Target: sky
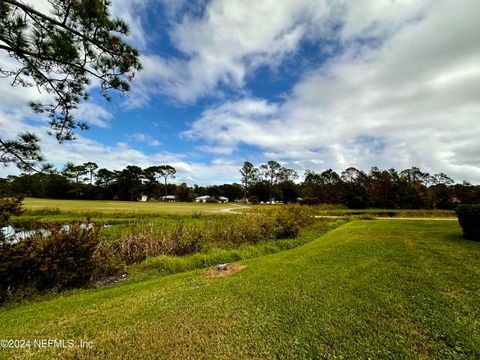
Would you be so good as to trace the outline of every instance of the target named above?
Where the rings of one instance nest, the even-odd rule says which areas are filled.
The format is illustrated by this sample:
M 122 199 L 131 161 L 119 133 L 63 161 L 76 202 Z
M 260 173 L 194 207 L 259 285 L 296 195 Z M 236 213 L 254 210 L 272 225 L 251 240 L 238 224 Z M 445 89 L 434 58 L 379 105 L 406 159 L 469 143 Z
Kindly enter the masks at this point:
M 217 184 L 240 181 L 239 169 L 245 160 L 259 165 L 273 159 L 303 175 L 306 169 L 321 171 L 331 168 L 339 172 L 351 166 L 367 171 L 373 166 L 402 170 L 415 165 L 430 173 L 444 172 L 458 181 L 480 182 L 480 20 L 480 0 L 295 0 L 197 0 L 113 0 L 111 14 L 128 22 L 130 29 L 129 42 L 139 49 L 144 69 L 135 76 L 130 94 L 108 103 L 98 95 L 98 88 L 90 88 L 91 99 L 79 107 L 76 117 L 90 124 L 91 130 L 79 133 L 77 140 L 59 145 L 48 133 L 45 117 L 34 116 L 27 104 L 31 99 L 45 99 L 49 96 L 32 88 L 11 87 L 9 79 L 0 79 L 0 137 L 11 138 L 21 131 L 34 131 L 41 139 L 42 151 L 48 161 L 60 168 L 67 160 L 78 164 L 91 161 L 109 169 L 120 169 L 131 164 L 143 167 L 168 163 L 177 169 L 176 183 Z M 19 172 L 13 167 L 2 167 L 0 177 Z M 11 61 L 5 53 L 0 52 L 0 66 Z M 42 7 L 42 1 L 36 1 L 35 6 Z

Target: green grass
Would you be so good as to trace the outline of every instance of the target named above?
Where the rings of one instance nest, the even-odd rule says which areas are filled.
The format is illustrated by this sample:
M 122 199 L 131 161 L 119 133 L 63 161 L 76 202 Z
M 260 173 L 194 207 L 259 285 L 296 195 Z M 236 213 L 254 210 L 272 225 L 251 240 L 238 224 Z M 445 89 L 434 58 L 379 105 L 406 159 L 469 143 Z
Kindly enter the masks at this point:
M 323 209 L 319 206 L 316 212 L 318 215 L 337 216 L 361 216 L 384 217 L 394 217 L 425 218 L 455 218 L 456 216 L 455 211 L 451 210 L 442 210 L 436 209 L 432 210 L 414 209 Z
M 184 203 L 142 202 L 114 201 L 79 200 L 65 200 L 47 199 L 25 198 L 23 202 L 24 213 L 20 216 L 13 216 L 10 221 L 15 227 L 30 229 L 42 228 L 42 224 L 49 223 L 94 222 L 115 225 L 111 228 L 101 230 L 106 236 L 115 238 L 129 234 L 134 230 L 148 225 L 161 226 L 176 225 L 180 221 L 191 223 L 205 223 L 208 217 L 225 215 L 222 210 L 239 207 L 238 205 L 230 204 Z
M 23 204 L 26 211 L 22 216 L 12 218 L 13 224 L 29 224 L 53 222 L 58 223 L 66 223 L 74 221 L 90 221 L 114 224 L 131 222 L 140 219 L 170 216 L 176 216 L 199 217 L 205 215 L 221 214 L 224 209 L 232 209 L 236 212 L 243 213 L 260 208 L 264 211 L 274 211 L 283 205 L 248 205 L 247 209 L 235 204 L 183 203 L 143 202 L 86 200 L 68 200 L 25 198 Z M 322 205 L 314 206 L 318 215 L 337 216 L 373 216 L 392 217 L 456 217 L 455 212 L 450 210 L 404 210 L 370 209 L 357 210 L 341 208 L 340 205 Z
M 170 256 L 164 255 L 155 257 L 151 257 L 140 263 L 128 267 L 128 272 L 130 275 L 129 282 L 137 282 L 156 277 L 162 276 L 204 268 L 218 264 L 235 262 L 271 254 L 301 246 L 342 225 L 345 224 L 346 220 L 324 221 L 317 221 L 305 229 L 296 237 L 292 239 L 286 239 L 266 241 L 257 244 L 245 243 L 233 248 L 214 248 L 206 252 L 201 252 L 186 256 Z
M 230 204 L 200 203 L 192 202 L 188 203 L 180 202 L 173 203 L 157 202 L 123 201 L 93 200 L 67 200 L 49 199 L 25 198 L 23 202 L 24 207 L 29 215 L 57 215 L 64 214 L 69 215 L 87 214 L 95 216 L 116 216 L 120 217 L 143 216 L 152 216 L 176 214 L 184 215 L 218 213 L 223 209 L 235 207 L 235 205 Z
M 55 208 L 61 211 L 94 211 L 111 213 L 122 212 L 141 212 L 164 214 L 190 214 L 194 212 L 218 211 L 222 209 L 230 206 L 226 204 L 194 203 L 196 202 L 186 203 L 178 202 L 174 203 L 156 202 L 124 201 L 92 200 L 67 200 L 49 199 L 25 198 L 23 203 L 26 209 L 30 210 L 50 208 Z
M 39 301 L 0 310 L 0 339 L 41 339 L 46 338 L 94 341 L 91 349 L 0 349 L 0 358 L 83 358 L 87 359 L 202 358 L 212 359 L 251 358 L 462 358 L 480 358 L 480 243 L 462 240 L 460 227 L 455 222 L 439 221 L 410 222 L 409 221 L 354 221 L 334 230 L 303 246 L 271 255 L 243 261 L 244 269 L 227 277 L 209 278 L 200 270 L 102 289 L 73 291 L 46 301 Z

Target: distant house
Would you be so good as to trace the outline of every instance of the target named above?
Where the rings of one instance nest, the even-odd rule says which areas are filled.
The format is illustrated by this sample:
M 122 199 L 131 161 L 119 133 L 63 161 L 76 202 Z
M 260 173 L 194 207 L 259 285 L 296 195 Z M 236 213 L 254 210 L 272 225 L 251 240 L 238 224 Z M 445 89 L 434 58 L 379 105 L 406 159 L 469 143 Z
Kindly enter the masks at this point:
M 139 201 L 145 202 L 148 201 L 148 196 L 144 195 L 142 195 L 141 199 Z
M 175 195 L 165 195 L 167 196 L 163 196 L 159 198 L 160 201 L 169 202 L 176 202 L 177 200 Z
M 219 196 L 217 198 L 219 202 L 223 203 L 227 203 L 229 200 L 227 197 Z
M 209 198 L 210 200 L 210 196 L 208 195 L 203 195 L 205 196 L 200 196 L 195 198 L 196 203 L 197 202 L 201 202 L 205 203 Z

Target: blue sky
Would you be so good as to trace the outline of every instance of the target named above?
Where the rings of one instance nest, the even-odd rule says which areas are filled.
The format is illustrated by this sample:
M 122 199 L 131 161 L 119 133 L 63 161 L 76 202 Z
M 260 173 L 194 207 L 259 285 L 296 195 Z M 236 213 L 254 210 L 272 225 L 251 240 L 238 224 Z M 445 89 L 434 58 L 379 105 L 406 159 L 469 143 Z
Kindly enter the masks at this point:
M 177 182 L 208 184 L 239 181 L 238 170 L 245 159 L 257 164 L 273 159 L 302 173 L 307 169 L 322 171 L 330 168 L 341 171 L 351 166 L 366 170 L 373 166 L 402 169 L 417 166 L 432 173 L 444 172 L 458 180 L 480 183 L 480 121 L 480 43 L 479 0 L 400 1 L 290 0 L 261 1 L 227 0 L 194 1 L 174 0 L 113 0 L 112 14 L 125 20 L 132 30 L 128 40 L 140 50 L 144 70 L 137 74 L 128 98 L 115 97 L 111 104 L 100 98 L 95 87 L 91 88 L 92 99 L 80 107 L 77 117 L 90 122 L 91 130 L 81 133 L 74 143 L 59 145 L 46 135 L 47 127 L 42 119 L 33 116 L 25 104 L 33 98 L 48 98 L 34 89 L 11 88 L 6 80 L 0 78 L 0 128 L 3 136 L 13 136 L 20 131 L 32 130 L 41 136 L 43 151 L 49 161 L 60 167 L 67 161 L 80 162 L 94 161 L 104 168 L 119 169 L 131 163 L 144 167 L 157 164 L 171 164 L 177 168 Z M 15 173 L 15 168 L 2 168 L 0 176 Z M 41 10 L 47 9 L 48 3 L 40 1 L 34 3 Z M 11 61 L 0 53 L 0 66 Z

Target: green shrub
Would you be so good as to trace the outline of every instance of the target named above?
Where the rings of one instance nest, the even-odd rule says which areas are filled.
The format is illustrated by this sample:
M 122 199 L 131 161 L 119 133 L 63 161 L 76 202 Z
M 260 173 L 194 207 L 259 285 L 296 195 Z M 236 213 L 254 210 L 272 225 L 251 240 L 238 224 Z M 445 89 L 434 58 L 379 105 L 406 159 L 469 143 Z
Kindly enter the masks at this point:
M 5 198 L 0 198 L 0 227 L 6 226 L 11 216 L 20 215 L 23 211 L 21 207 L 23 198 L 21 197 L 9 197 Z M 0 243 L 4 240 L 3 232 L 0 231 Z
M 273 215 L 278 225 L 276 237 L 277 239 L 286 238 L 291 238 L 296 237 L 301 229 L 306 226 L 310 224 L 314 221 L 313 212 L 312 214 L 311 208 L 305 206 L 299 205 L 292 205 L 290 206 L 282 207 L 275 211 Z
M 128 235 L 124 235 L 114 241 L 102 241 L 97 247 L 94 256 L 98 274 L 108 275 L 112 272 L 118 271 L 116 264 L 128 265 L 140 262 L 147 258 L 161 255 L 182 256 L 209 251 L 213 249 L 230 249 L 237 248 L 243 244 L 253 244 L 297 236 L 300 230 L 314 221 L 311 209 L 305 206 L 295 205 L 277 208 L 266 211 L 254 210 L 244 214 L 233 216 L 209 216 L 207 225 L 184 222 L 177 223 L 175 227 L 164 226 L 159 228 L 149 224 L 145 224 Z
M 4 242 L 0 244 L 0 302 L 4 301 L 16 292 L 26 289 L 33 289 L 39 291 L 51 289 L 62 290 L 83 286 L 91 280 L 95 270 L 95 265 L 92 256 L 99 241 L 98 227 L 86 228 L 80 224 L 72 224 L 67 232 L 59 226 L 53 226 L 48 229 L 49 235 L 45 237 L 40 231 L 31 237 L 16 243 Z
M 465 204 L 459 205 L 456 209 L 456 213 L 458 217 L 460 225 L 462 228 L 464 235 L 465 239 L 476 240 L 480 240 L 480 204 Z

